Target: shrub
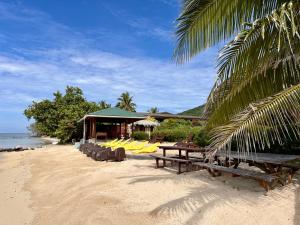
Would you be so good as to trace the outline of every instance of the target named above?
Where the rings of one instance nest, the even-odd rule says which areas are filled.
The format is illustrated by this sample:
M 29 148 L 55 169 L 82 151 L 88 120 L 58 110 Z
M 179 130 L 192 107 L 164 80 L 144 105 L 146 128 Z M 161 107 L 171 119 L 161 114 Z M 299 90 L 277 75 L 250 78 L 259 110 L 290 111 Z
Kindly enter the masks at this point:
M 149 135 L 147 133 L 140 131 L 136 131 L 132 133 L 131 137 L 135 139 L 136 140 L 147 140 L 149 139 Z
M 164 137 L 164 141 L 173 142 L 177 142 L 185 140 L 192 135 L 194 143 L 200 146 L 207 146 L 209 143 L 209 138 L 202 126 L 190 127 L 192 126 L 182 126 L 182 125 L 175 128 L 169 129 L 161 129 L 161 127 L 157 128 L 152 134 L 152 137 Z
M 163 121 L 157 129 L 160 130 L 168 129 L 172 129 L 180 127 L 190 127 L 192 126 L 192 122 L 187 120 L 179 119 L 167 119 Z
M 181 141 L 187 138 L 188 135 L 187 134 L 186 130 L 184 130 L 176 128 L 177 129 L 170 129 L 156 130 L 152 133 L 152 137 L 164 137 L 164 141 L 173 142 Z
M 206 146 L 210 144 L 210 140 L 208 135 L 206 131 L 202 128 L 194 132 L 193 141 L 193 143 L 197 145 L 202 147 Z

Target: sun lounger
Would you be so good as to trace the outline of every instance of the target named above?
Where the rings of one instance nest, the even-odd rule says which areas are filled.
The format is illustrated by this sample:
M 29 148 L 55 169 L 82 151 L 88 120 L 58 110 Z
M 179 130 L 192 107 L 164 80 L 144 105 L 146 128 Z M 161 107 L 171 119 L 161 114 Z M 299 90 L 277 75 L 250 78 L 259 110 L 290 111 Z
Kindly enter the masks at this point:
M 156 152 L 158 147 L 160 144 L 161 143 L 157 143 L 153 144 L 149 146 L 142 148 L 143 149 L 133 151 L 133 153 L 137 154 L 144 153 L 151 153 Z
M 140 144 L 137 144 L 126 148 L 125 147 L 126 151 L 130 151 L 139 150 L 145 147 L 149 144 L 147 141 L 145 141 L 141 142 Z
M 102 146 L 111 147 L 123 142 L 123 139 L 121 139 L 114 142 L 102 144 L 104 145 Z
M 103 146 L 107 146 L 114 143 L 118 141 L 120 139 L 114 139 L 114 140 L 101 144 Z

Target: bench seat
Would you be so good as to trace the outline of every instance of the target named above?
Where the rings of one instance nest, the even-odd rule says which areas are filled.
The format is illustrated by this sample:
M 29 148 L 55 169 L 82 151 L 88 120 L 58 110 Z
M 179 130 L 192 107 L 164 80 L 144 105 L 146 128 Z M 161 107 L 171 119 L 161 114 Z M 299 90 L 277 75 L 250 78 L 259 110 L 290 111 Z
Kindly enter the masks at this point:
M 217 176 L 215 172 L 224 173 L 228 173 L 234 175 L 250 178 L 259 181 L 262 187 L 263 187 L 268 191 L 271 187 L 272 189 L 274 185 L 277 181 L 278 180 L 275 174 L 269 174 L 253 171 L 248 170 L 239 168 L 234 168 L 221 166 L 213 164 L 201 162 L 194 162 L 193 165 L 199 166 L 199 167 L 207 169 L 213 176 Z
M 165 167 L 165 162 L 168 161 L 173 162 L 177 162 L 178 164 L 178 174 L 182 173 L 181 168 L 182 164 L 185 164 L 186 166 L 186 171 L 189 171 L 189 166 L 191 165 L 191 161 L 189 160 L 173 157 L 170 157 L 155 155 L 149 155 L 154 158 L 155 158 L 156 162 L 156 168 L 161 168 Z M 163 162 L 163 166 L 159 166 L 159 161 L 162 160 Z

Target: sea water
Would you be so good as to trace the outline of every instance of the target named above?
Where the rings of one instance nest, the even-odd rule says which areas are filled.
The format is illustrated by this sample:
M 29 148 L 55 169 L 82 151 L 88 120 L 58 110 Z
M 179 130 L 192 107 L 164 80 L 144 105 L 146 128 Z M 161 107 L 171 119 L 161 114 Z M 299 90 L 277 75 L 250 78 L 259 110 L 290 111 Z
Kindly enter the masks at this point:
M 26 147 L 39 147 L 44 145 L 48 142 L 38 137 L 32 137 L 30 134 L 26 133 L 0 133 L 0 148 L 12 148 L 17 146 Z

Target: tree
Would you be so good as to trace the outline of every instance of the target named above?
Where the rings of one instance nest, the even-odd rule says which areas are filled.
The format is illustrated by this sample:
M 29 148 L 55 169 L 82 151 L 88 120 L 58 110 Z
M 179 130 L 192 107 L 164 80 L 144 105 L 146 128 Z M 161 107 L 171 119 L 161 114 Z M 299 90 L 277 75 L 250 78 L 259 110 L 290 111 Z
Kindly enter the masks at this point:
M 156 107 L 153 107 L 149 109 L 148 112 L 151 113 L 158 113 L 159 111 L 160 110 Z
M 299 139 L 300 135 L 298 123 L 300 112 L 299 102 L 300 98 L 300 35 L 300 7 L 298 1 L 271 0 L 267 1 L 263 0 L 250 1 L 238 0 L 213 0 L 205 1 L 185 0 L 182 12 L 178 19 L 178 25 L 177 29 L 178 43 L 174 56 L 178 62 L 185 62 L 200 52 L 209 47 L 229 38 L 238 32 L 236 37 L 222 49 L 217 60 L 218 78 L 208 98 L 205 112 L 208 118 L 206 129 L 211 132 L 212 142 L 211 147 L 216 151 L 224 149 L 230 150 L 233 142 L 239 151 L 251 151 L 257 148 L 262 149 L 276 142 L 282 143 L 287 139 L 295 136 Z
M 61 143 L 65 143 L 71 141 L 72 138 L 79 139 L 82 137 L 82 124 L 77 121 L 85 115 L 85 114 L 100 110 L 100 107 L 96 103 L 92 102 L 88 102 L 84 97 L 83 93 L 81 89 L 76 87 L 70 87 L 68 86 L 65 91 L 65 95 L 63 95 L 59 92 L 54 93 L 54 100 L 48 100 L 48 99 L 38 102 L 33 102 L 24 112 L 25 116 L 29 119 L 35 119 L 34 127 L 36 132 L 42 135 L 46 135 L 55 137 L 59 138 Z
M 99 106 L 101 110 L 102 109 L 111 108 L 111 104 L 106 103 L 106 101 L 102 100 L 99 102 Z
M 116 107 L 118 107 L 125 110 L 135 112 L 136 110 L 136 105 L 133 101 L 133 97 L 131 96 L 130 96 L 129 92 L 125 92 L 123 93 L 122 93 L 120 97 L 118 99 L 118 104 L 117 102 Z

